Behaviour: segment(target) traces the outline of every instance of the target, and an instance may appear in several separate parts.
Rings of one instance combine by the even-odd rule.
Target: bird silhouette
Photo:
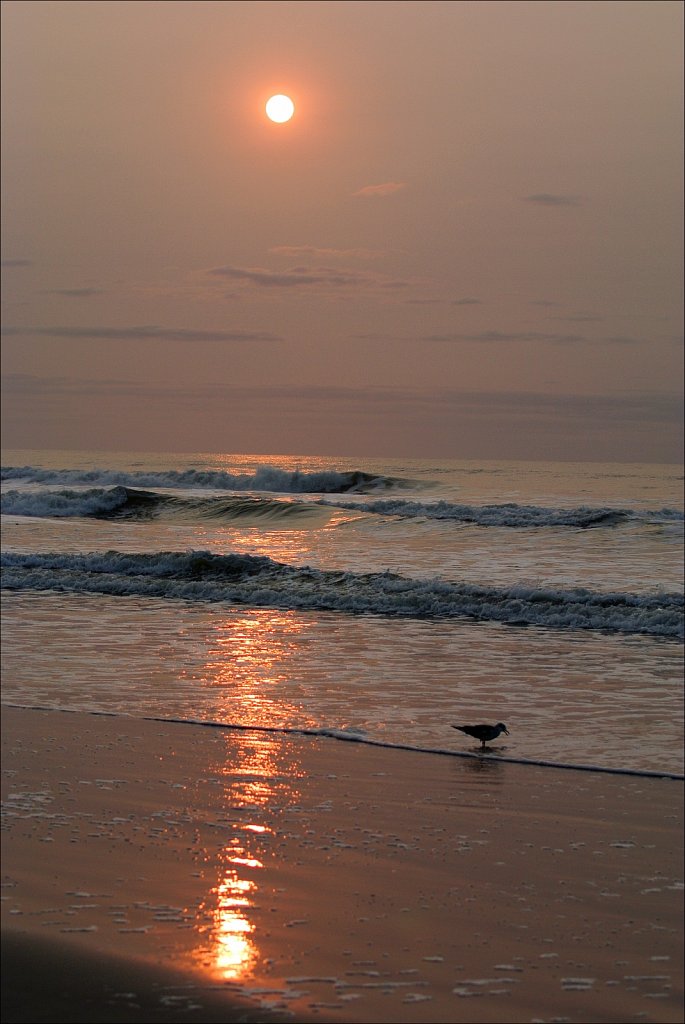
[[[481,741],[481,749],[484,749],[487,741],[493,740],[503,733],[509,735],[508,729],[504,723],[500,722],[494,725],[490,724],[462,725],[452,725],[452,727]]]

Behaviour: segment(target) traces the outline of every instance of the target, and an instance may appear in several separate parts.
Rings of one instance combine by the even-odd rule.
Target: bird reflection
[[[458,770],[461,772],[465,770],[477,776],[488,777],[488,781],[503,781],[503,763],[496,757],[467,756],[458,758]]]

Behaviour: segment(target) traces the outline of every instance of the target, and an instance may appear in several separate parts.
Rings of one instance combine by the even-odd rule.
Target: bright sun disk
[[[277,123],[283,123],[291,119],[294,113],[294,105],[292,100],[287,96],[282,94],[278,94],[271,97],[266,104],[266,113],[270,120]]]

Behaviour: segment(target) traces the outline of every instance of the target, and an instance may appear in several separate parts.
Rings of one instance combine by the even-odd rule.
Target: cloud
[[[512,332],[485,331],[473,334],[459,333],[438,334],[421,336],[416,340],[430,342],[477,342],[496,343],[542,341],[546,342],[569,343],[581,342],[587,340],[582,336],[574,334],[560,334],[549,332]]]
[[[579,206],[581,201],[579,196],[547,193],[539,193],[524,197],[524,201],[546,206]]]
[[[233,331],[190,329],[174,329],[152,325],[148,326],[114,327],[2,327],[2,334],[9,337],[16,336],[42,336],[63,339],[116,340],[130,340],[139,341],[154,340],[196,342],[232,342],[273,341],[280,340],[278,336],[267,332],[251,331]]]
[[[365,186],[351,194],[353,198],[383,198],[393,194],[407,186],[405,182],[391,182]]]
[[[16,259],[5,259],[1,261],[1,265],[8,268],[15,267],[28,267],[33,265],[32,260],[27,259],[14,258]]]
[[[223,277],[246,281],[259,287],[280,289],[321,287],[325,289],[335,289],[355,287],[390,288],[398,288],[406,286],[407,282],[364,271],[356,271],[330,267],[296,267],[283,271],[277,271],[256,267],[247,268],[231,266],[215,267],[207,272],[212,276]]]
[[[475,298],[469,297],[465,297],[457,300],[453,300],[451,304],[457,306],[464,306],[471,305],[482,304],[481,300]]]
[[[291,257],[334,258],[348,258],[366,260],[376,259],[387,255],[387,250],[380,250],[361,248],[342,249],[317,247],[309,245],[292,246],[284,245],[269,248],[269,252],[278,255],[283,255]]]
[[[557,316],[546,318],[551,320],[567,322],[600,322],[604,319],[602,316],[591,314],[576,314],[578,315],[562,316]]]
[[[146,444],[154,446],[158,437],[170,444],[174,436],[191,450],[210,450],[211,444],[238,445],[245,451],[316,453],[349,450],[350,436],[372,441],[378,451],[397,452],[398,445],[412,456],[428,458],[585,458],[591,461],[682,461],[682,396],[674,393],[638,392],[600,394],[470,391],[447,388],[307,386],[241,386],[218,380],[198,383],[111,379],[48,378],[18,374],[8,376],[3,384],[6,447],[43,447],[46,436],[55,447],[74,448],[87,432],[96,447],[125,449],[132,439],[140,443],[140,408],[145,408]]]
[[[346,413],[351,409],[363,409],[382,418],[389,413],[424,415],[425,410],[439,408],[484,418],[492,414],[541,420],[573,419],[585,423],[588,416],[607,422],[680,422],[683,408],[683,396],[675,392],[637,392],[610,394],[469,391],[460,389],[380,386],[373,385],[353,387],[331,385],[235,386],[223,382],[173,385],[137,380],[51,377],[17,373],[4,375],[2,382],[3,392],[19,396],[121,396],[126,394],[149,399],[217,400],[222,407],[244,407],[256,403],[298,411],[304,405],[326,408],[337,406]]]
[[[332,268],[324,268],[314,269],[306,267],[296,267],[286,271],[275,271],[263,268],[244,268],[232,266],[224,266],[211,269],[208,273],[213,276],[221,276],[239,280],[244,280],[262,287],[287,288],[316,285],[324,285],[338,287],[345,287],[366,283],[367,277],[360,273]]]
[[[17,373],[2,376],[2,391],[7,395],[23,396],[36,398],[85,396],[85,395],[97,397],[103,394],[114,396],[135,395],[150,397],[150,387],[142,382],[111,379],[105,380],[64,377],[41,377],[37,375]],[[161,388],[157,387],[156,391],[161,393]]]
[[[624,345],[641,344],[644,339],[628,336],[606,336],[594,338],[583,335],[536,331],[514,332],[503,332],[490,330],[474,333],[451,332],[438,334],[408,335],[403,336],[378,333],[355,334],[358,340],[373,341],[385,341],[427,343],[473,343],[496,344],[536,342],[559,344],[620,344]]]
[[[49,294],[54,294],[72,298],[86,298],[102,294],[104,293],[101,289],[86,287],[80,288],[73,288],[55,289],[49,292]]]

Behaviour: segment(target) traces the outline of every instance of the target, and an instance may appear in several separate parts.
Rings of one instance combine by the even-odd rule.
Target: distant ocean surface
[[[284,730],[305,729],[342,738],[446,753],[478,750],[453,724],[504,721],[511,732],[492,743],[492,756],[612,769],[681,773],[683,769],[683,480],[681,467],[659,465],[424,461],[260,456],[14,451],[2,455],[3,702],[10,704]]]

